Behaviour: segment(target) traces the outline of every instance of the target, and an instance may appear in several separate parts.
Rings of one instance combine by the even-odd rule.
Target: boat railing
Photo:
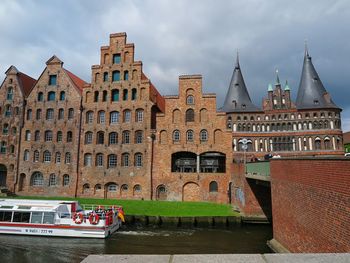
[[[105,206],[97,204],[81,204],[80,206],[85,210],[93,210],[95,211],[99,209],[99,208],[106,209],[114,209],[121,208],[121,206],[115,205],[107,205]]]

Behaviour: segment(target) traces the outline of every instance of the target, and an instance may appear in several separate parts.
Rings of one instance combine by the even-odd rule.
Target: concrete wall
[[[273,231],[274,239],[276,240],[291,252],[350,252],[350,160],[345,158],[333,159],[323,159],[273,159],[271,162],[271,180],[272,200],[273,222]]]

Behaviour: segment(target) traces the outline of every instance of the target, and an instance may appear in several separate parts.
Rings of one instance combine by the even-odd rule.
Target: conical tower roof
[[[233,73],[228,91],[226,95],[225,101],[223,107],[220,109],[225,112],[254,112],[261,110],[253,104],[251,100],[242,75],[240,66],[239,62],[238,53],[237,55],[236,64]]]
[[[298,93],[296,103],[297,108],[300,109],[326,108],[339,108],[332,100],[330,96],[324,87],[314,67],[312,62],[311,57],[308,52],[307,48],[305,48],[305,52],[304,61]]]

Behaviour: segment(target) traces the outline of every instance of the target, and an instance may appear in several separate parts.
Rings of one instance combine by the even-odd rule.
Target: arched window
[[[67,134],[67,142],[72,142],[73,136],[73,135],[72,131],[68,131]]]
[[[14,155],[15,147],[14,145],[10,145],[9,150],[9,151],[12,155],[13,153]]]
[[[121,191],[124,192],[128,191],[128,185],[127,184],[123,184],[121,187]]]
[[[122,143],[125,144],[129,144],[130,142],[130,131],[123,131],[122,134]]]
[[[86,132],[85,135],[85,139],[84,143],[87,144],[91,144],[92,143],[92,139],[93,133],[89,131],[90,132]]]
[[[321,150],[321,140],[318,136],[315,140],[315,150]]]
[[[70,182],[70,178],[68,174],[64,174],[63,177],[63,186],[68,186]]]
[[[29,120],[33,119],[32,118],[32,109],[28,109],[27,111],[27,115],[26,119]]]
[[[44,151],[43,156],[43,160],[46,164],[47,163],[51,162],[51,153],[50,152],[46,150],[47,151]]]
[[[194,103],[194,97],[192,95],[188,95],[190,96],[187,96],[187,100],[186,101],[188,105],[193,105]]]
[[[47,108],[46,115],[46,120],[53,120],[54,118],[54,109],[50,109],[52,108],[48,109]]]
[[[108,81],[108,72],[104,72],[103,75],[103,81],[106,82]]]
[[[37,96],[37,100],[41,102],[42,100],[43,102],[43,93],[41,92],[39,92]]]
[[[63,134],[62,131],[58,131],[57,134],[57,142],[62,142],[63,138]]]
[[[119,112],[115,111],[112,111],[110,114],[110,124],[115,124],[119,122]]]
[[[8,144],[4,141],[1,142],[1,147],[0,151],[2,154],[6,153],[7,145]]]
[[[99,111],[98,114],[98,118],[97,122],[100,124],[104,124],[105,122],[105,111]]]
[[[90,153],[86,153],[84,156],[84,166],[89,166],[89,168],[92,164],[92,155]]]
[[[113,71],[112,74],[112,80],[113,82],[118,81],[120,81],[120,71],[116,70],[118,71]]]
[[[144,166],[143,165],[143,157],[142,153],[136,153],[134,157],[134,166],[139,168],[140,167]]]
[[[119,64],[121,61],[121,54],[119,53],[115,54],[113,54],[113,64]]]
[[[139,130],[140,131],[135,131],[135,142],[136,144],[140,144],[143,143],[143,131]]]
[[[332,147],[331,142],[329,137],[326,137],[324,140],[325,151],[326,150],[330,150]]]
[[[113,89],[112,92],[111,100],[112,102],[119,101],[119,89]]]
[[[55,174],[50,174],[49,179],[49,186],[56,186],[57,184],[57,178]]]
[[[6,105],[5,108],[5,117],[10,117],[12,114],[11,109],[11,105]]]
[[[108,168],[115,168],[117,165],[117,155],[113,154],[109,154],[111,155],[108,155]]]
[[[9,126],[6,122],[3,126],[3,134],[6,135],[8,134],[8,130]]]
[[[132,92],[131,100],[136,100],[137,98],[137,90],[138,89],[134,88],[133,87]]]
[[[88,111],[86,114],[86,123],[93,123],[93,111]]]
[[[12,100],[13,98],[13,88],[11,87],[9,87],[7,91],[7,100]]]
[[[31,139],[31,132],[28,130],[26,130],[25,135],[25,141],[30,141]]]
[[[98,153],[97,155],[96,153],[96,161],[95,163],[96,167],[103,167],[103,155],[102,153]]]
[[[211,183],[210,181],[209,188],[209,192],[212,192],[210,193],[214,192],[218,192],[218,185],[216,181],[212,181]]]
[[[90,185],[86,183],[86,184],[83,185],[83,193],[88,193],[90,190]]]
[[[38,150],[35,150],[33,154],[33,162],[39,162],[40,154]]]
[[[179,142],[180,140],[180,131],[179,130],[175,130],[173,133],[173,142]]]
[[[142,122],[143,120],[144,114],[144,110],[142,109],[138,109],[136,110],[135,121],[138,122]]]
[[[124,71],[124,79],[126,82],[129,78],[129,72],[128,71]]]
[[[38,172],[34,172],[32,175],[31,180],[31,185],[34,186],[43,186],[44,182],[43,176],[42,173]]]
[[[106,90],[103,91],[102,101],[105,102],[107,101],[107,97],[108,95]]]
[[[118,133],[116,132],[112,132],[110,133],[109,134],[109,145],[113,145],[118,143]]]
[[[188,109],[186,112],[186,122],[194,122],[194,110],[192,109]]]
[[[40,120],[41,118],[42,110],[41,109],[37,109],[36,112],[36,120]]]
[[[40,141],[40,132],[38,129],[36,132],[35,130],[34,140],[36,141]]]
[[[188,130],[186,133],[186,140],[189,142],[193,142],[194,138],[194,135],[193,130]]]
[[[60,101],[64,101],[65,99],[65,91],[61,91],[60,94]]]
[[[102,190],[102,188],[101,184],[96,184],[95,187],[95,192]]]
[[[141,185],[137,184],[136,184],[133,189],[134,194],[137,193],[141,193],[142,190]]]
[[[71,153],[69,152],[68,151],[65,155],[65,164],[70,164],[71,162]]]
[[[95,91],[94,94],[94,102],[98,102],[99,98],[99,91]]]
[[[60,152],[56,152],[55,157],[55,162],[56,164],[60,164],[61,162],[61,153]]]
[[[129,167],[130,164],[129,163],[130,159],[129,161],[129,153],[123,153],[122,156],[122,166],[125,167]]]
[[[29,150],[25,150],[24,153],[23,159],[24,161],[28,161],[29,159]]]
[[[54,91],[50,91],[49,93],[48,91],[47,101],[54,101],[55,99],[55,92]]]
[[[58,111],[58,120],[63,120],[64,118],[64,109],[62,108],[61,107]]]
[[[126,122],[130,122],[131,120],[131,111],[129,110],[124,110],[123,114],[124,116],[123,117],[123,121]]]
[[[118,185],[114,183],[112,183],[108,185],[107,190],[109,192],[116,192],[118,188]]]
[[[96,144],[104,144],[104,133],[103,131],[100,131],[97,133]]]
[[[68,120],[72,120],[74,117],[74,109],[73,108],[69,108],[68,113]]]
[[[47,130],[46,132],[45,130],[45,142],[51,142],[53,139],[53,132],[51,130]]]
[[[200,135],[200,141],[203,142],[207,141],[208,139],[208,134],[207,130],[201,130]]]

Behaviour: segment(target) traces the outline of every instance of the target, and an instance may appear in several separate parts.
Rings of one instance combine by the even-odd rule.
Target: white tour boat
[[[91,206],[91,210],[83,210],[77,201],[62,201],[40,200],[10,199],[0,199],[0,233],[7,234],[32,235],[49,236],[72,237],[106,238],[111,234],[118,230],[124,220],[124,213],[121,207],[113,206],[109,208],[105,208],[101,206]]]

